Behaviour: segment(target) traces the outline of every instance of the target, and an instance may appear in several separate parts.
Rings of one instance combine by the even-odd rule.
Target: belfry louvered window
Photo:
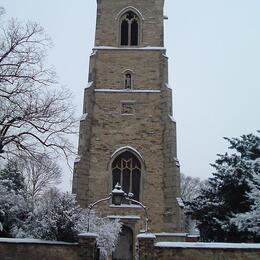
[[[133,12],[131,11],[127,11],[121,18],[121,45],[124,46],[137,46],[139,43],[139,19],[137,15]]]
[[[122,188],[127,194],[129,193],[133,193],[133,199],[140,201],[140,192],[141,170],[141,164],[138,158],[132,153],[128,151],[126,151],[121,154],[115,158],[112,164],[112,170],[113,188],[118,182],[122,187]],[[122,203],[128,203],[126,201]]]

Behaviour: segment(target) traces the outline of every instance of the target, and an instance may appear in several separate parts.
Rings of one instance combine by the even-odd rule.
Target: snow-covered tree
[[[53,190],[43,195],[34,205],[34,208],[32,212],[30,212],[28,217],[24,224],[23,228],[17,231],[16,236],[21,237],[30,237],[48,240],[70,241],[75,241],[77,237],[77,224],[81,216],[80,214],[81,210],[79,206],[77,206],[74,197],[67,193],[61,193]]]
[[[21,194],[17,194],[17,191],[11,190],[13,189],[8,188],[0,182],[0,237],[12,237],[12,230],[15,228],[19,227],[23,224],[23,220],[26,218],[28,211],[28,206],[24,198]],[[12,183],[11,182],[10,180],[8,184]]]
[[[203,186],[205,182],[200,179],[201,178],[196,177],[186,176],[185,174],[181,173],[180,177],[181,197],[182,200],[185,206],[188,202],[190,202],[199,195]],[[192,234],[198,233],[198,231],[196,227],[196,220],[192,219],[188,211],[187,212],[185,207],[184,206],[185,220],[185,232]]]
[[[112,255],[112,253],[116,248],[118,237],[121,230],[121,225],[118,220],[112,220],[104,218],[100,218],[93,215],[91,218],[90,231],[95,233],[99,235],[97,240],[98,246],[100,250],[100,254],[102,258],[107,259],[106,257],[110,255]]]
[[[7,190],[11,191],[15,191],[17,193],[22,192],[20,191],[24,190],[25,185],[23,176],[22,175],[21,171],[19,168],[18,161],[15,159],[9,159],[7,163],[1,171],[0,169],[0,183],[7,188]]]
[[[189,201],[190,201],[196,197],[197,197],[204,183],[200,178],[196,177],[186,176],[185,174],[181,174],[180,182],[181,188],[181,197],[184,202]]]
[[[54,240],[72,242],[77,241],[77,235],[83,232],[87,232],[87,225],[88,221],[87,210],[79,207],[76,202],[75,196],[68,193],[60,193],[57,189],[52,189],[43,195],[40,199],[36,201],[33,211],[29,213],[28,218],[24,222],[23,226],[13,230],[14,237],[28,237],[49,240]],[[90,224],[90,231],[98,234],[98,244],[101,254],[104,256],[111,254],[114,249],[120,231],[121,225],[118,221],[114,221],[106,219],[98,218],[94,215],[91,215]]]
[[[225,138],[230,144],[229,148],[235,150],[235,153],[231,154],[218,155],[219,158],[212,165],[215,169],[213,177],[208,180],[208,184],[202,189],[201,194],[190,203],[189,204],[189,210],[192,215],[198,222],[198,226],[203,240],[212,241],[231,241],[235,242],[248,241],[252,235],[249,231],[239,230],[235,224],[231,220],[234,215],[250,211],[252,204],[252,200],[247,195],[251,189],[249,183],[255,174],[259,174],[259,164],[254,162],[260,158],[260,140],[258,136],[251,134],[247,135],[244,135],[240,138]]]
[[[238,228],[239,230],[244,231],[248,231],[252,232],[254,236],[259,237],[260,237],[260,173],[256,174],[254,174],[252,180],[249,181],[249,185],[251,189],[247,194],[248,197],[251,202],[252,200],[251,210],[245,213],[236,214],[232,221]],[[259,164],[260,164],[259,160],[255,162]]]

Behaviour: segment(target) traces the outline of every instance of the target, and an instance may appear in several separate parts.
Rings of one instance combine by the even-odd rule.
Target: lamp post
[[[93,207],[102,202],[104,202],[110,200],[112,197],[112,204],[116,205],[117,206],[121,206],[124,199],[125,199],[128,201],[133,202],[139,205],[144,209],[145,213],[145,231],[147,234],[148,230],[148,221],[149,221],[147,209],[142,203],[136,200],[132,199],[133,195],[132,193],[126,194],[122,189],[122,188],[118,182],[115,187],[109,195],[108,197],[101,199],[89,205],[88,210],[89,210],[88,213],[87,217],[88,219],[87,231],[89,232],[90,224],[90,214]]]

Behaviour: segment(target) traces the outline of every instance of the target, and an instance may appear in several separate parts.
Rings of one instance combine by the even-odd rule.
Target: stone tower
[[[149,226],[152,232],[182,232],[181,210],[177,202],[180,192],[180,172],[176,149],[176,124],[172,115],[172,92],[168,84],[168,60],[164,46],[164,0],[97,0],[97,14],[95,44],[90,58],[89,75],[89,82],[85,90],[84,97],[83,114],[80,124],[80,131],[78,152],[79,156],[75,162],[73,184],[73,193],[77,194],[77,199],[82,207],[86,207],[91,203],[108,195],[118,181],[125,191],[133,193],[135,198],[147,206],[150,220]],[[110,203],[99,206],[99,211],[105,216],[112,218],[117,215],[135,235],[143,227],[143,209],[136,205],[126,203],[118,208]]]

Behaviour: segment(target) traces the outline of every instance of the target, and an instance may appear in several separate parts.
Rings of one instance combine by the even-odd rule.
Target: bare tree
[[[192,219],[188,209],[187,206],[186,202],[190,202],[195,199],[200,194],[201,190],[205,184],[205,181],[203,181],[199,178],[197,177],[185,176],[187,175],[181,173],[181,197],[185,205],[184,211],[185,215],[185,232],[196,235],[198,235],[197,223],[196,220]]]
[[[55,187],[57,184],[61,183],[62,172],[58,164],[50,159],[47,155],[41,155],[37,157],[38,158],[25,156],[19,158],[18,164],[22,175],[24,179],[24,184],[26,193],[30,198],[35,199],[51,188]]]
[[[184,202],[190,201],[198,196],[200,191],[202,187],[204,182],[203,181],[202,182],[200,178],[196,177],[187,176],[183,174],[181,174],[181,198],[182,198]]]
[[[74,117],[74,108],[71,101],[71,94],[64,88],[58,87],[54,70],[48,67],[45,62],[47,50],[51,45],[50,39],[46,36],[42,27],[35,23],[29,22],[25,24],[20,23],[13,18],[10,22],[1,23],[0,28],[0,157],[5,158],[9,155],[26,154],[36,157],[43,154],[53,153],[57,155],[60,151],[67,157],[73,150],[73,148],[68,140],[68,135],[75,133],[76,121]]]

